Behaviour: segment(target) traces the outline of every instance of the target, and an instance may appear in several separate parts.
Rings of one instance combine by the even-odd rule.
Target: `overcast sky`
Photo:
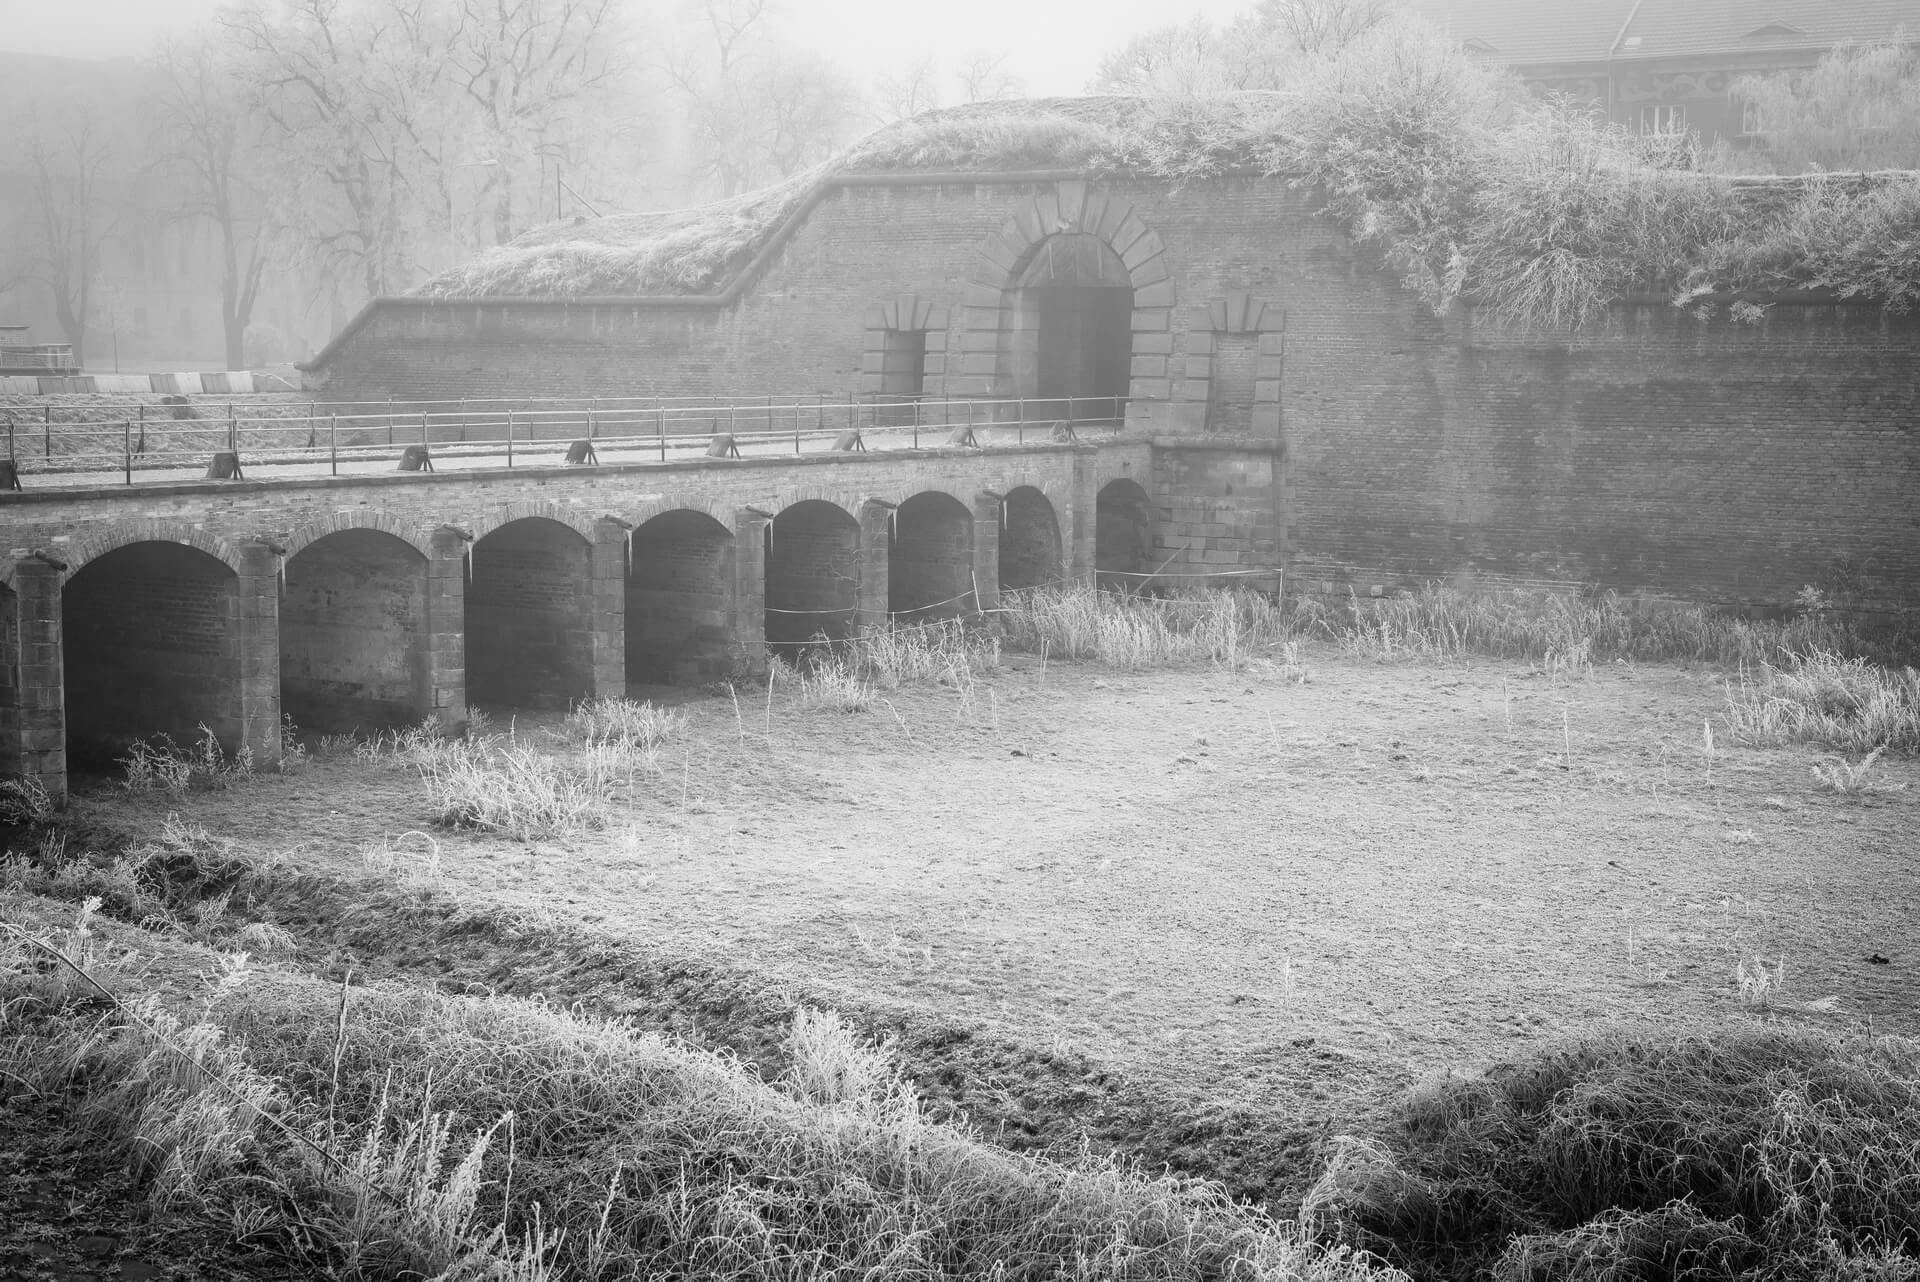
[[[1008,52],[1007,68],[1025,80],[1031,92],[1044,95],[1079,93],[1101,55],[1138,32],[1201,12],[1218,20],[1252,6],[1253,0],[1014,0],[966,0],[954,5],[925,0],[779,0],[787,32],[796,40],[835,55],[864,86],[887,68],[911,61],[930,49],[952,64],[974,49]],[[81,57],[141,56],[159,34],[207,19],[225,0],[0,0],[0,49]],[[638,12],[661,12],[665,5],[647,0],[628,0]]]

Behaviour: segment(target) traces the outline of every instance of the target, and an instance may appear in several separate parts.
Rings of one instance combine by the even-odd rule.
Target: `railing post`
[[[1019,398],[1017,402],[1017,443],[1024,444],[1024,428],[1026,415],[1024,398]]]
[[[422,443],[423,449],[431,446],[428,419],[428,412],[424,408],[421,413]]]
[[[43,406],[44,416],[44,447],[45,459],[51,461],[51,404]]]
[[[337,437],[337,427],[338,413],[330,414],[329,446],[331,474],[337,476],[338,472]]]
[[[123,468],[125,483],[131,486],[131,448],[132,426],[131,419],[124,423],[123,440]]]
[[[387,411],[386,415],[389,434],[389,445],[395,444],[395,438],[393,412],[393,398],[390,394],[387,400]]]
[[[1077,422],[1077,418],[1075,398],[1071,393],[1068,398],[1067,411],[1067,419],[1070,425]]]
[[[591,442],[595,440],[596,436],[597,398],[589,406],[587,418],[587,439]]]
[[[460,418],[460,442],[465,443],[467,439],[468,422],[467,415],[467,399],[463,397],[460,401],[460,408],[459,412]]]
[[[666,459],[666,410],[663,399],[657,404],[657,418],[659,457],[663,463]]]
[[[514,466],[514,413],[510,407],[507,413],[507,464],[510,468]]]

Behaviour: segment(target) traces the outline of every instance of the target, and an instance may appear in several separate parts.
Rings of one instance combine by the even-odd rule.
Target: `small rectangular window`
[[[1643,135],[1674,136],[1686,132],[1685,107],[1678,104],[1651,104],[1641,108],[1640,131]]]
[[[1763,133],[1762,116],[1759,104],[1751,100],[1743,100],[1741,104],[1740,131],[1743,136],[1754,136]]]

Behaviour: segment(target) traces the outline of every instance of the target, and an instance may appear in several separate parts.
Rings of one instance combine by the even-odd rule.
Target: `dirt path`
[[[1814,792],[1811,749],[1730,749],[1721,725],[1710,757],[1702,729],[1724,702],[1718,674],[1619,666],[1570,683],[1512,665],[1393,666],[1318,657],[1304,686],[1277,669],[1127,674],[1020,659],[968,691],[903,687],[857,715],[802,708],[784,693],[688,701],[692,727],[601,834],[536,845],[436,832],[438,871],[424,865],[426,821],[417,779],[347,759],[177,807],[207,826],[319,867],[358,873],[370,847],[476,901],[545,913],[785,976],[930,1007],[1240,1101],[1326,1109],[1353,1093],[1484,1063],[1608,1019],[1692,1027],[1765,1016],[1825,1026],[1919,1033],[1920,787],[1865,801]],[[1744,1005],[1735,989],[1738,965],[1785,967],[1771,1010]],[[169,808],[162,799],[105,796],[97,801],[112,823],[149,824]],[[1887,779],[1920,784],[1920,763],[1889,762]],[[556,719],[521,717],[517,733],[540,738]]]

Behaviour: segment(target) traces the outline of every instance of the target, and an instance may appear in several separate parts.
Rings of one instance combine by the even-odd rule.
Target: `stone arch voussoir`
[[[680,498],[664,496],[646,501],[622,516],[637,530],[653,519],[677,511],[692,511],[708,516],[731,534],[739,507],[704,498]]]
[[[473,541],[477,542],[489,534],[515,521],[532,518],[546,519],[570,528],[589,544],[597,542],[597,519],[579,511],[549,502],[524,500],[508,503],[476,518],[472,526]]]
[[[227,539],[187,524],[159,519],[144,519],[138,521],[122,523],[88,535],[61,549],[59,555],[66,563],[63,580],[69,580],[88,563],[120,548],[143,542],[171,542],[195,548],[222,562],[237,576],[243,571],[239,551]]]
[[[351,511],[326,514],[296,526],[286,541],[284,559],[289,560],[307,547],[328,535],[350,530],[363,529],[385,533],[405,543],[425,559],[431,559],[433,552],[427,532],[387,511],[361,509]]]
[[[1059,180],[1021,201],[1000,228],[985,239],[977,253],[961,323],[963,352],[983,354],[956,370],[949,366],[946,386],[950,394],[980,397],[994,395],[999,369],[988,356],[1006,321],[1006,292],[1034,253],[1049,236],[1079,232],[1097,237],[1118,255],[1134,288],[1132,328],[1135,337],[1129,389],[1129,406],[1170,401],[1172,380],[1168,354],[1141,351],[1140,335],[1170,332],[1176,296],[1162,240],[1128,200],[1081,179]]]

